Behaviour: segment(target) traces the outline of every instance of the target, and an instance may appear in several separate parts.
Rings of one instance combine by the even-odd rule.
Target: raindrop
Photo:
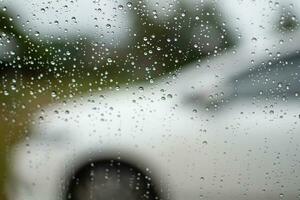
[[[43,116],[39,116],[39,121],[43,121],[44,119],[44,117]]]
[[[51,94],[51,95],[54,99],[57,95],[56,91],[52,91]]]
[[[8,96],[9,94],[10,93],[6,90],[3,91],[3,92],[5,96]]]
[[[252,37],[251,41],[253,42],[257,42],[257,38],[256,37]]]
[[[129,2],[125,5],[127,5],[127,7],[131,8],[132,7],[132,3],[130,2]]]
[[[112,58],[108,57],[110,58],[107,58],[107,60],[110,64],[112,62]]]
[[[16,90],[16,85],[14,84],[12,84],[11,87],[12,90]]]
[[[138,91],[144,91],[144,88],[142,87],[137,88],[140,90]]]

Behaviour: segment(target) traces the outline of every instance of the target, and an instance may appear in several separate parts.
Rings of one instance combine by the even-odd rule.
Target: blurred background
[[[143,0],[125,1],[93,0],[89,1],[79,0],[46,1],[42,0],[0,0],[0,72],[1,76],[0,91],[0,199],[5,199],[4,185],[9,171],[6,166],[10,161],[8,152],[13,144],[30,137],[30,125],[36,123],[30,119],[33,113],[48,104],[85,95],[91,95],[106,89],[117,90],[120,86],[145,82],[152,84],[158,78],[166,76],[172,76],[181,70],[187,63],[199,62],[206,57],[220,56],[225,51],[232,51],[240,45],[253,41],[254,35],[257,40],[263,40],[264,36],[272,34],[279,36],[297,30],[299,25],[298,17],[300,8],[296,1],[254,1],[244,2],[239,0],[211,1],[196,0],[188,1],[147,1]]]

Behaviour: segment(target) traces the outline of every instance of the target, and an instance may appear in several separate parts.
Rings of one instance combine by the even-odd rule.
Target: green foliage
[[[235,40],[225,23],[221,21],[222,17],[214,5],[206,5],[202,7],[198,7],[194,10],[188,9],[184,3],[180,3],[173,15],[166,20],[161,20],[157,18],[155,12],[147,8],[142,1],[136,1],[129,10],[133,17],[135,28],[130,30],[128,34],[131,42],[127,47],[112,50],[107,53],[102,49],[97,48],[103,41],[96,42],[83,36],[77,38],[63,39],[58,40],[52,39],[40,39],[39,33],[27,33],[19,28],[14,19],[5,12],[0,12],[1,20],[1,25],[0,29],[17,40],[17,53],[11,57],[8,61],[1,61],[1,70],[7,72],[14,73],[18,72],[27,75],[33,76],[33,74],[55,77],[58,73],[61,76],[82,76],[86,71],[98,76],[99,80],[105,72],[104,83],[111,79],[115,80],[119,79],[129,83],[139,80],[151,79],[164,74],[178,69],[186,64],[200,59],[206,56],[215,55],[225,49],[234,45]]]

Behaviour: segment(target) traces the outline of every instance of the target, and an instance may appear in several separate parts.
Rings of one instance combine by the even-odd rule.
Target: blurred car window
[[[243,97],[244,96],[255,97],[262,96],[270,98],[296,97],[297,97],[300,91],[300,54],[296,54],[283,58],[279,57],[273,60],[267,60],[258,66],[250,67],[249,71],[240,75],[235,77],[233,81],[234,85],[235,93]]]

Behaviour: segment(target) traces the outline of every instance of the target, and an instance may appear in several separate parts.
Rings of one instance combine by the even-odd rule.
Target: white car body
[[[150,172],[159,188],[164,188],[169,199],[198,199],[202,197],[209,199],[276,199],[281,198],[296,199],[300,188],[300,121],[299,117],[300,109],[298,102],[291,100],[286,101],[258,100],[238,98],[229,101],[219,108],[206,109],[209,94],[213,100],[216,93],[223,92],[225,97],[233,87],[227,83],[231,76],[249,70],[249,47],[244,47],[232,52],[228,52],[218,57],[204,61],[196,68],[196,64],[186,68],[178,77],[165,78],[144,86],[121,87],[118,91],[112,91],[80,98],[49,107],[42,112],[38,113],[32,136],[14,149],[12,165],[14,189],[9,192],[11,199],[50,200],[63,199],[62,187],[75,169],[94,160],[109,158],[123,160]],[[295,40],[284,45],[274,46],[274,42],[270,41],[270,49],[275,52],[279,51],[283,54],[293,54],[300,48]],[[257,49],[255,59],[259,63],[267,58],[262,48],[261,52]],[[194,96],[201,99],[204,105],[188,102]]]

